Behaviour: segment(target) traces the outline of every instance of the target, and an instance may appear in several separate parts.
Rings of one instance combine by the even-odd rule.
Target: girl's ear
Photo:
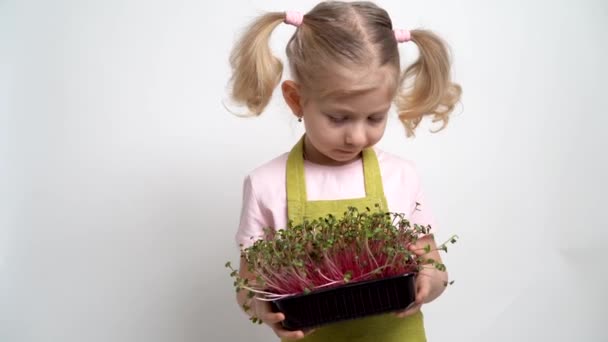
[[[300,118],[303,116],[302,101],[302,97],[299,85],[295,82],[291,80],[287,80],[282,83],[281,87],[284,99],[288,105],[291,109],[294,115]]]

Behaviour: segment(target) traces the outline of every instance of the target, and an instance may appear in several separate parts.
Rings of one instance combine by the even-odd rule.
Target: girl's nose
[[[347,132],[346,133],[345,139],[345,143],[350,146],[358,146],[356,147],[364,146],[365,144],[366,137],[365,130],[361,125],[353,125],[353,127],[349,128]]]

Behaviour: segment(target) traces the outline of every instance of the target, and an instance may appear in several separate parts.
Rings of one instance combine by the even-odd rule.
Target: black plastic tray
[[[320,326],[330,323],[358,318],[405,309],[409,305],[415,300],[415,273],[409,273],[391,277],[347,284],[332,288],[318,290],[305,294],[300,294],[273,301],[271,305],[274,312],[282,312],[285,316],[285,320],[281,323],[286,330],[298,330]]]

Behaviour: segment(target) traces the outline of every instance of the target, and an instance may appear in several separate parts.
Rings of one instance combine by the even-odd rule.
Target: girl
[[[255,116],[263,112],[282,76],[282,63],[270,53],[269,40],[273,29],[283,23],[298,27],[285,48],[294,80],[282,81],[281,88],[284,99],[297,119],[304,124],[305,133],[291,150],[260,166],[245,178],[240,223],[236,237],[237,244],[245,248],[262,236],[264,227],[284,228],[289,220],[299,223],[306,217],[316,218],[330,214],[341,215],[349,205],[362,209],[379,203],[385,211],[405,213],[412,223],[434,226],[434,221],[421,189],[420,179],[412,163],[374,147],[384,134],[390,105],[394,102],[409,137],[425,115],[445,124],[461,93],[460,87],[450,81],[450,62],[446,47],[439,37],[426,30],[395,30],[386,11],[369,2],[347,2],[331,1],[320,3],[305,15],[295,12],[267,13],[254,21],[234,48],[230,60],[233,71],[232,99],[245,105]],[[261,318],[282,340],[299,339],[306,341],[426,341],[420,306],[438,297],[443,291],[447,275],[434,269],[423,269],[416,279],[416,304],[401,313],[379,315],[351,321],[335,323],[310,331],[286,331],[279,323],[286,317],[281,313],[272,313],[267,302],[256,300],[249,313]],[[419,59],[402,73],[398,45],[409,41],[415,43],[420,51]],[[441,262],[432,233],[419,239],[419,245],[431,245],[433,252],[427,256]],[[242,260],[239,273],[253,279]],[[236,296],[241,306],[246,300],[244,291]]]

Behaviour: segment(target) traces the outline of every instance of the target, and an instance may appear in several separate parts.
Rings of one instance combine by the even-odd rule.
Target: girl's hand
[[[255,299],[255,312],[257,317],[272,328],[275,333],[279,338],[295,340],[302,339],[307,335],[313,332],[315,330],[308,330],[305,332],[300,330],[296,331],[291,331],[287,330],[282,327],[281,322],[285,319],[285,315],[282,313],[272,312],[271,307],[269,302]]]
[[[424,265],[416,277],[416,296],[415,300],[409,307],[402,311],[396,313],[397,317],[405,317],[418,312],[423,304],[430,302],[438,297],[444,291],[447,280],[447,272],[438,270],[432,265]],[[410,250],[418,256],[434,259],[436,261],[441,262],[441,258],[437,250],[436,244],[432,235],[428,235],[418,240],[416,244],[409,247]],[[428,253],[424,250],[427,245],[431,247]]]
[[[423,268],[416,277],[416,296],[415,300],[409,307],[404,310],[397,313],[396,316],[402,318],[411,315],[419,311],[422,305],[422,304],[426,303],[430,293],[432,285],[432,277],[437,276],[432,269]]]

